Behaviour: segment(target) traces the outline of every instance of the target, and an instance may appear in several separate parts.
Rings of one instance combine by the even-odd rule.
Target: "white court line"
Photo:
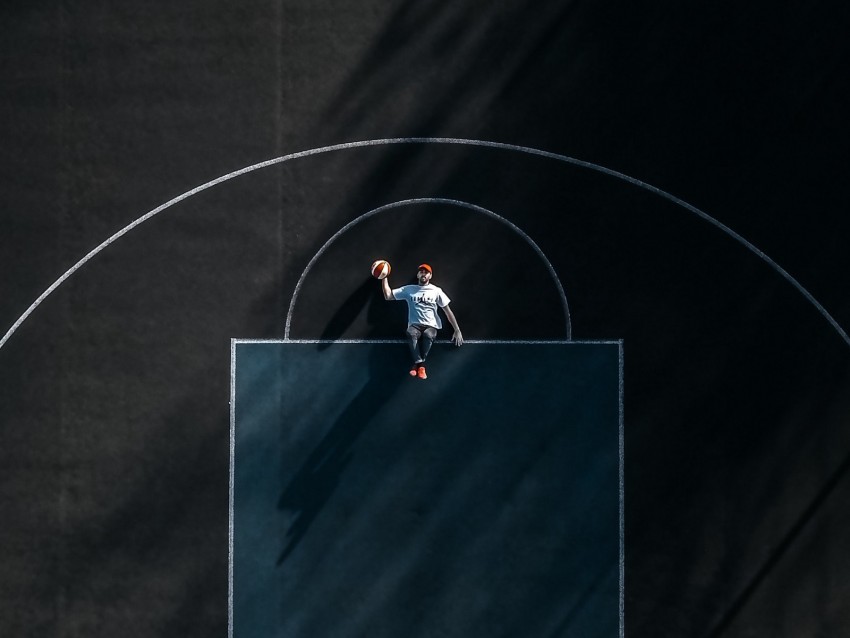
[[[467,139],[427,137],[423,138],[398,138],[369,140],[332,145],[290,154],[255,164],[227,174],[197,187],[170,200],[139,218],[107,239],[87,254],[39,296],[0,339],[1,349],[19,327],[48,296],[83,265],[112,243],[142,223],[177,203],[213,186],[253,171],[292,160],[325,153],[356,148],[400,144],[439,144],[472,146],[515,151],[563,162],[593,170],[616,178],[649,191],[674,203],[711,224],[740,243],[764,261],[794,287],[819,311],[846,343],[850,346],[850,337],[830,314],[801,284],[769,257],[751,243],[722,223],[690,204],[656,187],[637,179],[599,165],[558,154],[528,147],[502,143]]]
[[[231,341],[236,344],[371,344],[407,344],[406,340],[382,339],[341,339],[337,340],[329,339],[263,339],[235,338]],[[484,340],[464,339],[463,344],[506,345],[620,345],[623,340],[494,340]],[[450,339],[435,340],[435,345],[444,344],[454,344]]]
[[[625,455],[624,414],[624,343],[620,339],[619,346],[619,430],[619,461],[618,465],[619,479],[619,617],[620,621],[619,638],[625,638],[625,491],[624,487],[625,475],[624,471]]]
[[[488,216],[506,225],[525,240],[544,262],[557,287],[564,312],[566,325],[565,334],[568,340],[571,336],[571,322],[569,308],[566,296],[560,280],[550,261],[536,243],[523,231],[507,219],[485,208],[466,202],[458,200],[441,198],[418,198],[398,201],[378,207],[359,216],[338,230],[317,252],[309,262],[298,281],[292,297],[287,315],[284,334],[285,339],[289,338],[292,318],[296,302],[302,286],[309,272],[318,260],[330,246],[334,242],[343,234],[361,222],[378,214],[392,209],[410,205],[427,204],[452,205],[468,209]]]
[[[234,576],[234,540],[235,518],[235,454],[236,446],[235,423],[236,418],[235,409],[236,387],[236,341],[231,339],[231,354],[230,363],[231,367],[230,392],[230,448],[229,471],[229,509],[228,526],[229,530],[228,553],[228,637],[233,638]]]

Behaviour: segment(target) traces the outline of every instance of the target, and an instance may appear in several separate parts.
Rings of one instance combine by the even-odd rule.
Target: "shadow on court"
[[[320,340],[333,340],[341,338],[345,332],[370,301],[374,301],[377,286],[374,279],[368,278],[363,281],[343,302],[331,318],[321,335]]]
[[[286,545],[277,561],[278,565],[282,564],[295,549],[338,486],[344,472],[352,458],[354,445],[370,422],[370,417],[382,407],[396,391],[401,382],[412,382],[403,375],[402,361],[392,369],[388,369],[386,357],[380,357],[376,349],[370,352],[368,369],[364,373],[368,379],[366,384],[338,417],[328,432],[285,488],[278,502],[278,508],[292,514],[294,519],[286,533]],[[374,282],[366,282],[371,284],[367,290],[364,284],[343,306],[359,311],[364,296],[367,301],[374,287]],[[351,379],[362,378],[364,370],[350,369]],[[328,349],[330,344],[318,344],[317,351]],[[346,320],[346,311],[338,316],[341,321]]]
[[[404,328],[407,309],[403,302],[388,302],[383,299],[379,282],[370,276],[359,284],[346,282],[345,285],[351,285],[353,291],[340,305],[327,321],[326,325],[319,338],[324,341],[332,341],[342,339],[356,322],[365,311],[365,325],[359,339],[391,339],[396,340],[405,338]],[[416,283],[416,277],[412,276],[405,280],[396,275],[393,280],[392,287]],[[327,349],[330,344],[320,344],[320,350]],[[311,307],[311,312],[318,309]]]

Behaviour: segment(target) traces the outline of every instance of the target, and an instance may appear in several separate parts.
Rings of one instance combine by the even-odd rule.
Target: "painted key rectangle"
[[[427,381],[409,377],[406,346],[398,343],[232,342],[230,633],[234,638],[385,637],[455,636],[461,638],[580,636],[612,638],[623,634],[623,495],[622,348],[619,342],[468,343],[460,349],[437,343],[429,360]]]

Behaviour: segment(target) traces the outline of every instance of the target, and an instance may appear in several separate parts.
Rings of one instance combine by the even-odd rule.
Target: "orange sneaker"
[[[409,372],[410,376],[415,377],[417,376],[419,367],[420,364],[416,363],[414,363]]]
[[[418,369],[417,376],[421,379],[427,379],[427,375],[425,367],[423,364],[420,364]]]

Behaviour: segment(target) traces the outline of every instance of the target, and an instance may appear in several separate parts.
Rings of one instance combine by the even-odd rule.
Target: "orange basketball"
[[[371,267],[371,272],[372,276],[380,280],[386,278],[390,274],[391,268],[390,264],[385,260],[376,260]]]

